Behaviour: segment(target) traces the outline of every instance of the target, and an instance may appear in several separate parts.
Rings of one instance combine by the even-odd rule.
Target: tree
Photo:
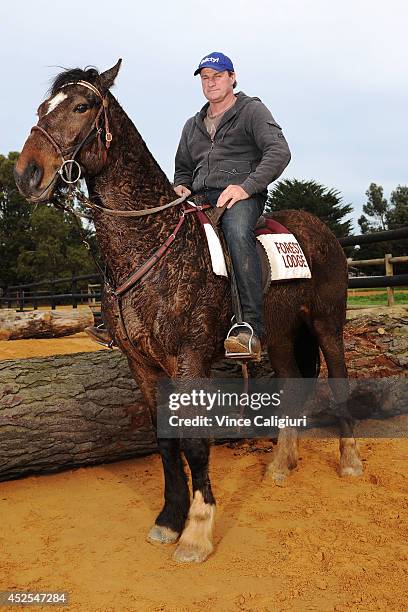
[[[364,214],[359,218],[358,223],[363,234],[392,229],[397,229],[403,227],[408,227],[408,186],[403,186],[399,185],[392,192],[389,201],[384,197],[383,187],[372,182],[366,192],[367,201],[363,208]],[[408,254],[408,240],[394,241],[377,243],[362,245],[357,258],[364,259],[382,258],[386,253],[390,253],[396,256]],[[370,273],[384,274],[384,266],[380,266],[376,268],[370,266]],[[405,271],[406,266],[397,268],[401,272]]]
[[[51,206],[43,205],[33,210],[30,220],[30,226],[29,230],[33,248],[29,250],[21,249],[16,262],[16,272],[18,277],[32,280],[47,279],[94,272],[94,264],[83,244],[76,224],[72,216]]]
[[[34,205],[27,202],[19,193],[14,182],[13,169],[19,154],[13,151],[6,157],[0,154],[0,286],[4,286],[76,274],[83,274],[95,272],[95,265],[88,251],[83,244],[77,225],[72,215],[45,204]],[[86,237],[94,243],[93,229],[84,227],[83,231]]]
[[[398,185],[396,189],[391,192],[390,202],[392,207],[388,215],[387,220],[389,229],[396,229],[402,227],[408,227],[408,186],[404,186]]]
[[[266,205],[266,210],[271,212],[286,209],[299,209],[307,211],[318,217],[327,224],[337,237],[341,237],[349,235],[352,230],[352,220],[344,220],[344,217],[352,212],[352,206],[348,204],[343,204],[339,192],[334,189],[330,189],[312,180],[308,181],[302,181],[295,179],[286,179],[276,183],[274,187],[269,193]]]
[[[371,218],[371,221],[363,214],[358,221],[358,222],[362,230],[366,233],[378,230],[385,230],[387,227],[387,217],[389,213],[389,206],[387,201],[383,196],[383,187],[375,184],[376,183],[371,183],[368,190],[366,191],[367,203],[363,205],[363,212]]]
[[[0,154],[0,286],[13,283],[16,279],[15,267],[19,252],[23,249],[31,249],[31,241],[29,236],[30,218],[32,206],[19,194],[14,181],[13,172],[14,166],[18,157],[18,152],[12,152],[6,157]]]

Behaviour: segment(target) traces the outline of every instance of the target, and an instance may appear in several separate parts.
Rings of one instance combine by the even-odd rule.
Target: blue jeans
[[[243,319],[252,326],[256,335],[260,338],[264,332],[263,309],[263,296],[261,266],[256,248],[256,239],[254,229],[258,219],[263,211],[266,199],[263,195],[256,194],[250,198],[236,202],[231,208],[226,210],[221,219],[221,226],[228,245],[235,273],[243,314]],[[219,196],[223,190],[215,190],[211,189],[200,192],[213,207],[215,207]]]

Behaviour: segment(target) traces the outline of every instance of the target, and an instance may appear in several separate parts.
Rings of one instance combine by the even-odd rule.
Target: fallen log
[[[119,351],[102,351],[93,353],[80,353],[51,357],[4,361],[0,362],[0,481],[36,472],[51,471],[82,465],[113,461],[147,454],[156,450],[156,444],[148,413],[141,399],[141,394],[130,374],[126,360]]]
[[[130,373],[126,358],[117,350],[16,360],[0,361],[0,481],[33,473],[45,472],[141,456],[157,450],[155,438],[148,413],[139,390]],[[347,362],[351,378],[382,378],[387,381],[407,376],[408,320],[405,313],[392,318],[386,314],[359,316],[348,322],[345,332]],[[386,418],[393,414],[406,414],[405,395],[398,401],[391,401],[386,387],[381,398],[377,387],[372,391],[367,387],[362,419],[371,415],[377,410],[380,417]],[[212,375],[219,378],[240,377],[240,366],[222,360],[213,368]],[[272,373],[266,359],[260,364],[250,364],[251,377],[270,377]],[[323,414],[326,408],[324,403],[316,407],[316,414]]]
[[[60,337],[74,334],[83,331],[85,327],[93,325],[93,314],[89,307],[80,309],[62,310],[39,310],[27,312],[18,312],[13,309],[0,309],[0,340],[8,340],[34,338],[47,338]]]

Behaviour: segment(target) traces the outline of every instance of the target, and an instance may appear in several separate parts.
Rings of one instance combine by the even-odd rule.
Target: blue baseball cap
[[[222,53],[220,52],[213,52],[205,56],[200,62],[199,66],[194,73],[194,76],[200,73],[203,68],[211,68],[217,71],[224,71],[226,70],[234,72],[234,68],[231,59]]]

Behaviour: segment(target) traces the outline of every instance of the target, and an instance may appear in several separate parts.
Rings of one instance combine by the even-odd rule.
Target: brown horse
[[[187,215],[184,225],[171,246],[145,279],[136,284],[122,297],[122,318],[111,285],[118,286],[139,266],[147,260],[168,237],[180,220],[180,207],[172,207],[155,214],[131,218],[110,215],[100,208],[94,208],[93,215],[98,241],[108,269],[110,282],[105,288],[102,304],[103,314],[111,335],[127,357],[131,371],[142,392],[154,423],[156,416],[155,389],[159,377],[209,378],[212,363],[223,354],[223,340],[229,327],[231,312],[229,282],[213,274],[199,223],[194,214]],[[49,202],[60,185],[61,158],[75,157],[86,180],[90,200],[105,209],[127,211],[150,209],[174,200],[174,190],[131,121],[109,91],[119,71],[120,62],[100,75],[95,69],[65,71],[54,80],[50,96],[38,108],[38,123],[27,139],[15,169],[16,182],[22,194],[31,202]],[[306,212],[289,210],[272,215],[298,238],[312,272],[312,279],[273,284],[265,298],[266,343],[271,363],[278,378],[317,377],[319,366],[319,346],[325,358],[335,400],[343,404],[347,374],[343,344],[347,283],[346,259],[336,238],[320,220]],[[211,553],[215,503],[208,474],[209,442],[203,439],[158,439],[165,475],[164,506],[149,533],[149,539],[165,543],[179,541],[174,557],[180,561],[202,561]],[[297,464],[297,435],[293,428],[281,430],[273,461],[267,474],[276,479],[283,479]],[[362,470],[350,419],[340,415],[340,475],[358,475]],[[185,456],[192,475],[193,499],[191,503],[181,452]]]

